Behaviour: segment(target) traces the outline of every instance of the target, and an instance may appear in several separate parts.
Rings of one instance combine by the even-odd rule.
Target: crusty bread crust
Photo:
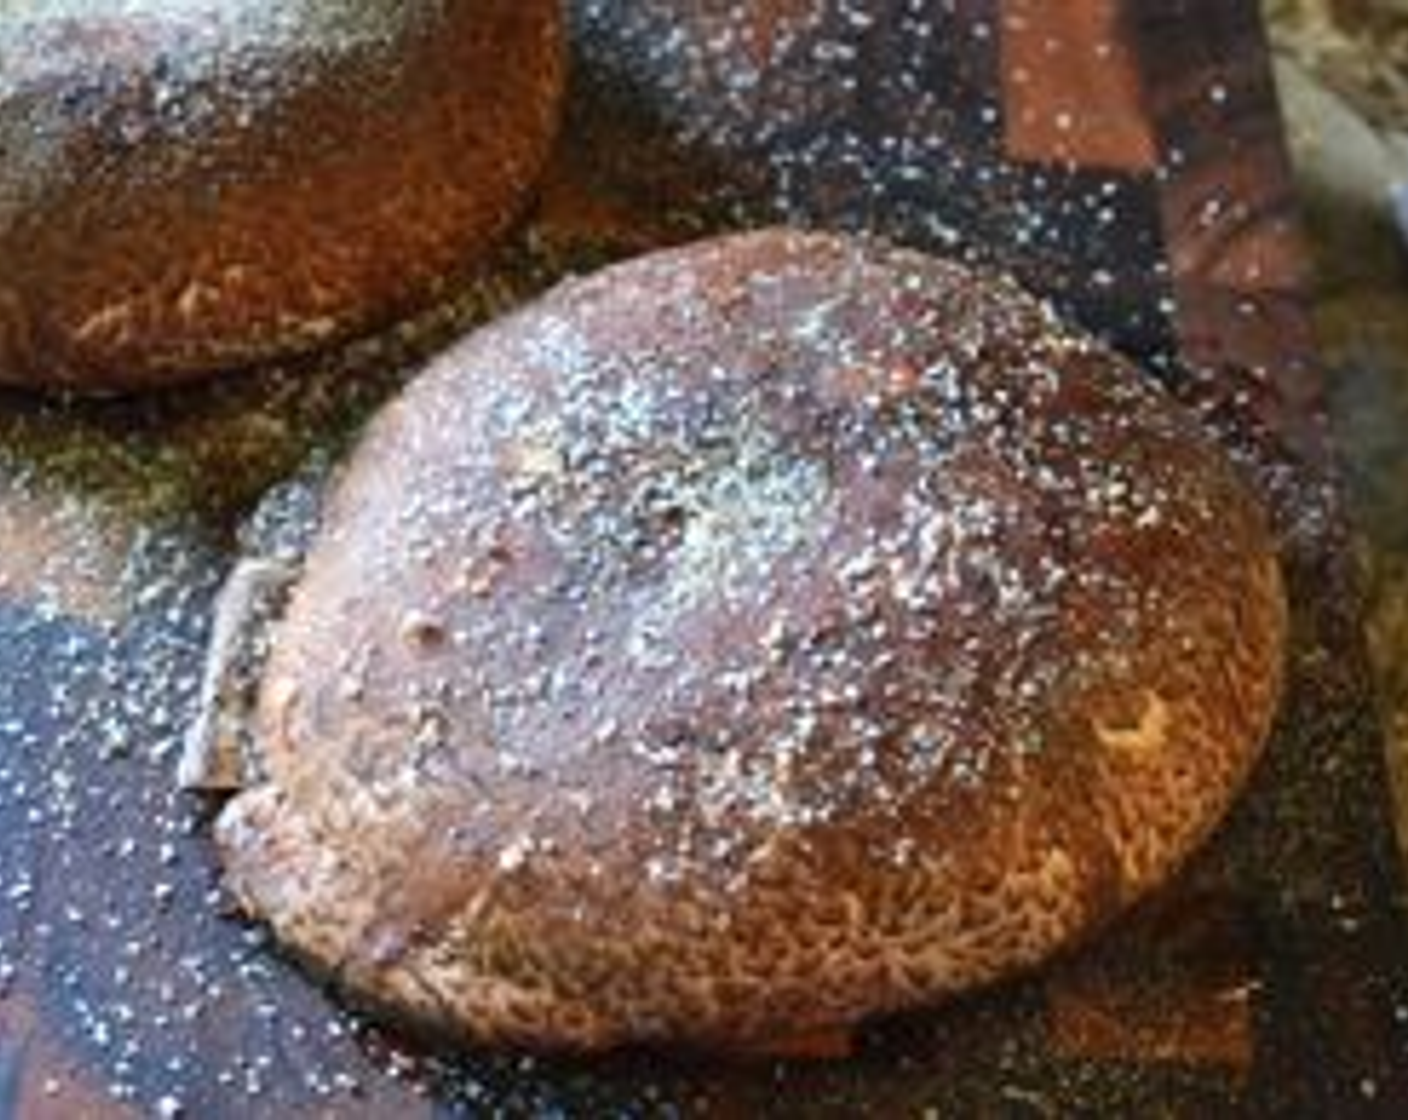
[[[1013,284],[873,241],[771,230],[660,253],[567,285],[449,351],[374,423],[333,492],[326,524],[272,645],[258,729],[268,779],[229,804],[217,828],[230,883],[246,909],[351,991],[462,1040],[587,1049],[658,1040],[739,1047],[931,1001],[1042,962],[1166,878],[1222,817],[1267,736],[1281,685],[1286,610],[1272,540],[1257,504],[1195,422],[1127,362],[1065,326]]]
[[[0,383],[107,392],[164,385],[313,348],[387,322],[431,297],[442,283],[469,268],[520,211],[545,161],[557,125],[564,75],[563,17],[557,0],[416,0],[392,4],[355,0],[177,0],[141,0],[111,5],[63,0],[26,0],[0,21]]]

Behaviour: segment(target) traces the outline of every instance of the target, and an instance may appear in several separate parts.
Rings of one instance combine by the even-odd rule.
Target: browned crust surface
[[[655,1038],[739,1046],[931,1000],[1040,962],[1164,878],[1216,824],[1256,758],[1280,692],[1285,610],[1277,564],[1259,508],[1193,421],[1121,359],[1064,327],[1013,285],[875,242],[772,231],[661,253],[568,285],[450,351],[375,423],[343,475],[265,674],[259,731],[269,778],[227,808],[218,831],[232,886],[250,912],[353,991],[464,1039],[590,1048]]]
[[[308,349],[391,320],[472,264],[520,210],[544,162],[556,126],[564,69],[562,13],[554,0],[415,0],[397,5],[350,0],[300,0],[296,3],[145,0],[110,6],[67,0],[23,0],[0,16],[0,383],[109,390],[165,384]]]

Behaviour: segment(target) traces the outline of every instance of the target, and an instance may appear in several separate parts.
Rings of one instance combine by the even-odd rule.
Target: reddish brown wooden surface
[[[919,42],[900,25],[910,3],[876,0],[871,30],[854,30],[872,75],[822,119],[757,145],[732,133],[714,143],[656,111],[651,72],[615,24],[661,0],[580,7],[573,117],[538,218],[473,294],[419,332],[300,370],[144,404],[57,410],[5,397],[0,443],[0,1118],[151,1116],[166,1099],[194,1117],[715,1114],[725,1116],[1101,1113],[1408,1114],[1408,937],[1353,577],[1321,414],[1290,188],[1261,32],[1250,0],[928,0],[932,37]],[[449,335],[563,273],[722,225],[781,219],[859,227],[1010,268],[1082,321],[1131,352],[1203,413],[1261,484],[1281,528],[1298,618],[1291,695],[1268,758],[1226,829],[1174,887],[1088,950],[1040,975],[957,1005],[867,1028],[849,1062],[733,1065],[642,1055],[589,1066],[479,1056],[431,1063],[342,1015],[318,988],[219,913],[200,807],[170,792],[168,745],[189,709],[211,592],[233,553],[233,528],[263,489],[348,428]],[[765,3],[735,48],[771,60],[804,3]],[[831,135],[857,136],[868,170],[862,183],[833,160],[798,169],[787,157]],[[886,73],[919,75],[932,101],[889,95]],[[897,154],[927,131],[938,137],[917,178]]]
[[[1152,171],[1160,162],[1154,120],[1146,109],[1136,46],[1121,26],[1124,14],[1120,0],[1089,0],[1081,4],[1054,5],[1038,0],[1011,0],[1004,8],[1001,37],[1006,153],[1012,160],[1041,163],[1062,162],[1139,174]]]

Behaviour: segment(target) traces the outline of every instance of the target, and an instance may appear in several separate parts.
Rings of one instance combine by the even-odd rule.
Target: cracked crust
[[[197,708],[199,714],[185,738],[177,770],[178,786],[187,791],[215,794],[235,792],[259,779],[257,751],[251,741],[252,719],[270,622],[276,617],[296,573],[288,564],[256,557],[239,562],[225,582],[214,606],[214,619]]]
[[[564,72],[563,17],[555,0],[417,0],[395,4],[342,0],[80,3],[69,0],[28,0],[13,11],[0,10],[0,261],[0,383],[102,392],[152,387],[304,351],[381,325],[421,304],[480,257],[522,208],[544,162],[556,127]]]
[[[1030,967],[1077,940],[1166,878],[1216,825],[1251,769],[1278,705],[1286,618],[1278,565],[1260,509],[1194,421],[1124,361],[1065,327],[1013,285],[877,242],[770,230],[654,255],[566,286],[451,350],[376,421],[344,471],[265,670],[257,736],[267,780],[231,801],[217,826],[229,883],[249,913],[356,996],[462,1041],[592,1049],[653,1040],[742,1048],[928,1002]]]

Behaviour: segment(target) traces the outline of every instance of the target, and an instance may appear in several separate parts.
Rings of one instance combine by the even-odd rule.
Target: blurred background
[[[1362,542],[1372,598],[1370,638],[1384,702],[1398,797],[1400,842],[1408,842],[1408,0],[1265,0],[1305,219],[1316,262],[1316,317],[1329,375],[1330,402]]]

